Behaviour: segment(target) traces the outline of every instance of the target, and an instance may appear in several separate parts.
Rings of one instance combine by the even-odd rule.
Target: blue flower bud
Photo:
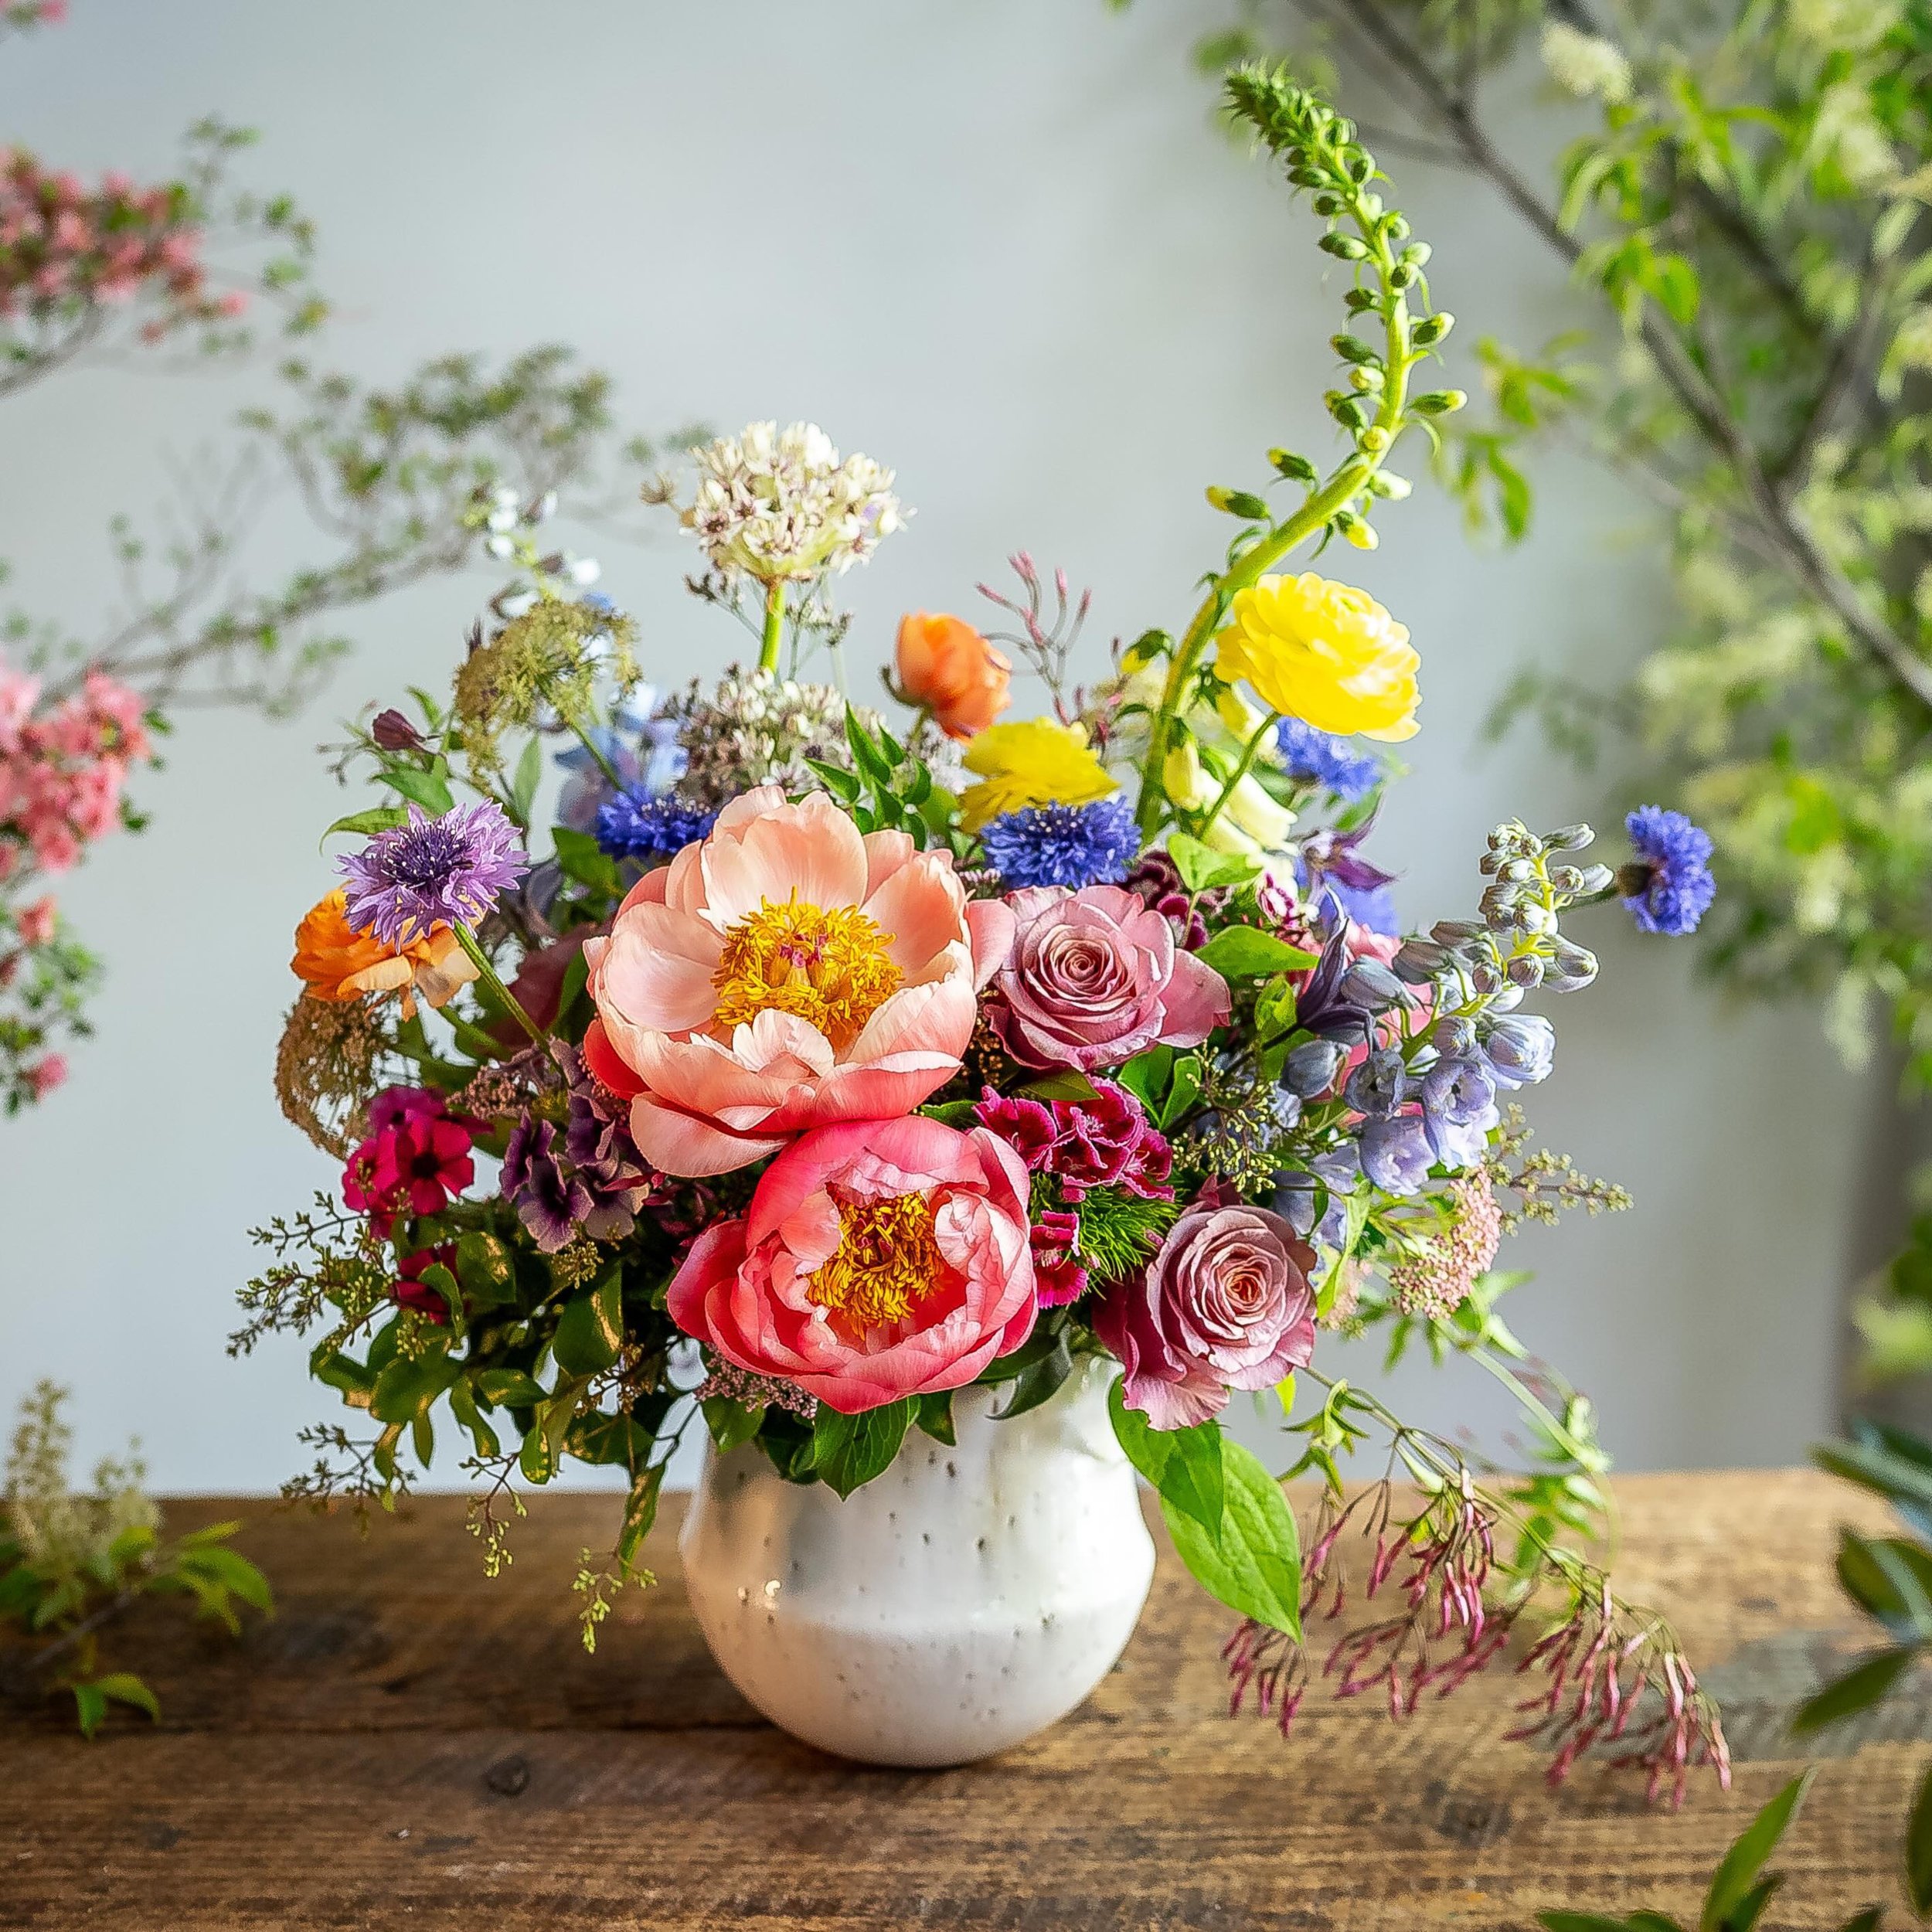
[[[1393,1048],[1383,1048],[1370,1053],[1351,1075],[1344,1093],[1349,1105],[1357,1112],[1374,1119],[1393,1114],[1407,1095],[1410,1083],[1401,1053]]]
[[[1317,1039],[1298,1046],[1287,1055],[1281,1076],[1281,1085],[1287,1090],[1306,1100],[1326,1093],[1333,1086],[1347,1057],[1347,1049],[1342,1043]]]
[[[1509,1014],[1492,1019],[1485,1030],[1481,1046],[1492,1076],[1498,1085],[1513,1089],[1539,1082],[1549,1076],[1553,1063],[1555,1031],[1549,1020],[1539,1015]]]

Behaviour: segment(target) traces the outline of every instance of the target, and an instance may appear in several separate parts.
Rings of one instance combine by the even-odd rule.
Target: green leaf
[[[627,1496],[625,1512],[615,1548],[620,1562],[627,1571],[632,1568],[645,1539],[654,1524],[666,1466],[660,1462],[636,1472]]]
[[[1904,1852],[1906,1889],[1913,1910],[1922,1920],[1932,1913],[1932,1767],[1920,1777],[1909,1817]]]
[[[1908,1648],[1883,1651],[1860,1662],[1806,1700],[1792,1716],[1790,1726],[1794,1735],[1803,1736],[1880,1702],[1914,1661],[1917,1652]]]
[[[1012,1391],[1005,1407],[992,1412],[995,1420],[1008,1420],[1042,1405],[1059,1390],[1073,1370],[1073,1357],[1065,1329],[1057,1332],[1052,1349],[1039,1361],[1030,1366],[1013,1380]]]
[[[498,1368],[483,1370],[474,1378],[476,1387],[484,1398],[495,1405],[515,1409],[532,1407],[546,1399],[548,1392],[526,1372],[520,1369]]]
[[[1186,833],[1177,832],[1170,835],[1166,849],[1189,893],[1242,884],[1257,876],[1260,869],[1258,861],[1243,855],[1222,853]]]
[[[911,1422],[914,1404],[910,1398],[846,1417],[821,1402],[813,1426],[813,1467],[819,1475],[842,1498],[884,1471],[894,1460]]]
[[[337,833],[348,833],[366,836],[393,828],[406,822],[406,812],[399,807],[385,807],[372,808],[339,818],[328,827],[322,835],[322,841]]]
[[[1760,1870],[1787,1829],[1802,1802],[1814,1772],[1808,1770],[1787,1784],[1758,1814],[1727,1851],[1712,1880],[1699,1920],[1699,1932],[1729,1932],[1733,1916],[1752,1895]]]
[[[1119,1070],[1117,1077],[1120,1083],[1141,1102],[1151,1114],[1158,1111],[1158,1098],[1166,1092],[1178,1050],[1168,1046],[1156,1046],[1132,1057]]]
[[[915,1417],[917,1427],[929,1437],[947,1446],[956,1446],[957,1438],[953,1410],[953,1390],[933,1392],[918,1399]]]
[[[433,815],[440,816],[452,809],[455,801],[446,779],[438,773],[409,766],[386,767],[377,774],[381,781]]]
[[[968,1100],[926,1104],[919,1111],[922,1115],[962,1131],[969,1130],[976,1124],[978,1102]]]
[[[757,1434],[764,1421],[766,1411],[764,1404],[752,1409],[723,1396],[707,1398],[701,1405],[708,1429],[719,1454],[750,1441]]]
[[[1253,977],[1311,968],[1318,963],[1317,956],[1291,945],[1273,934],[1253,927],[1237,925],[1225,927],[1196,951],[1195,957],[1226,978]]]
[[[1087,1104],[1100,1097],[1091,1079],[1083,1073],[1069,1069],[1026,1082],[1018,1090],[1029,1098],[1043,1100],[1060,1100],[1076,1104]]]
[[[512,815],[518,825],[528,828],[534,801],[544,767],[541,740],[533,734],[524,747],[512,781],[510,794]]]
[[[1175,1061],[1170,1087],[1158,1114],[1157,1124],[1164,1131],[1180,1120],[1199,1097],[1203,1084],[1203,1070],[1199,1056],[1190,1053]]]
[[[1156,1491],[1164,1503],[1192,1519],[1212,1538],[1219,1539],[1223,1519],[1225,1482],[1222,1431],[1213,1420],[1168,1430],[1156,1430],[1144,1414],[1126,1406],[1123,1381],[1117,1378],[1109,1391],[1109,1409],[1116,1437],[1130,1462]]]
[[[273,1600],[270,1586],[261,1570],[237,1552],[221,1546],[211,1546],[182,1553],[177,1560],[181,1569],[196,1570],[224,1587],[242,1601],[266,1614],[273,1614]]]
[[[1682,255],[1668,254],[1656,258],[1650,281],[1651,291],[1670,317],[1682,327],[1689,327],[1696,319],[1699,307],[1700,287],[1697,272],[1691,263]]]
[[[1883,1909],[1881,1906],[1867,1908],[1855,1915],[1838,1928],[1838,1932],[1881,1932],[1883,1917]]]
[[[93,1679],[92,1687],[104,1696],[145,1712],[153,1722],[160,1722],[161,1708],[158,1699],[149,1686],[137,1675],[125,1672],[114,1672]]]
[[[459,1378],[449,1391],[451,1409],[458,1424],[469,1434],[479,1457],[495,1458],[501,1454],[501,1441],[495,1430],[482,1415],[468,1382]]]
[[[369,1412],[376,1420],[396,1424],[413,1424],[425,1419],[437,1398],[453,1384],[460,1372],[460,1364],[440,1349],[417,1358],[398,1356],[379,1375],[370,1396]]]
[[[561,825],[553,828],[552,837],[554,856],[566,876],[595,892],[614,896],[620,893],[621,881],[615,862],[598,846],[592,835]]]
[[[79,1727],[84,1738],[93,1739],[106,1713],[107,1698],[96,1682],[77,1682],[70,1686],[76,1703]]]
[[[474,1308],[494,1307],[515,1301],[517,1296],[514,1264],[509,1247],[498,1236],[481,1230],[471,1230],[461,1236],[457,1243],[456,1273],[465,1297]]]
[[[551,1347],[559,1367],[573,1376],[587,1376],[606,1371],[617,1362],[622,1342],[621,1270],[614,1266],[597,1284],[570,1298],[560,1316]]]
[[[1301,1577],[1298,1527],[1278,1483],[1252,1453],[1223,1437],[1222,1451],[1224,1500],[1219,1536],[1212,1535],[1190,1515],[1162,1499],[1163,1514],[1179,1553],[1194,1578],[1212,1595],[1235,1611],[1301,1641],[1300,1603]]]

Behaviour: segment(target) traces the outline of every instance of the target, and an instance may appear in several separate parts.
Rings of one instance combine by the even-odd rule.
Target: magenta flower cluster
[[[111,832],[119,822],[125,780],[131,765],[151,755],[140,696],[100,672],[89,672],[77,693],[49,710],[38,711],[42,688],[38,679],[0,663],[0,881],[15,876],[25,863],[46,873],[66,871],[79,861],[87,845]]]
[[[449,1114],[444,1096],[428,1090],[392,1087],[377,1097],[369,1107],[369,1133],[350,1156],[343,1175],[344,1200],[352,1210],[366,1215],[378,1233],[387,1236],[399,1219],[437,1214],[474,1182],[471,1124]]]

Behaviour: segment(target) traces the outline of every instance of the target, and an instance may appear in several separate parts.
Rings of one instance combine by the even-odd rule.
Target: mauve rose
[[[1153,1045],[1196,1046],[1230,1015],[1227,984],[1217,972],[1177,946],[1169,923],[1133,893],[1111,885],[1092,885],[1075,891],[1055,887],[1031,888],[1010,895],[1008,902],[1019,923],[1012,951],[995,982],[1001,998],[992,1008],[992,1024],[1013,1059],[1036,1067],[1071,1066],[1083,1071],[1118,1065]]]
[[[1126,1404],[1144,1413],[1155,1429],[1174,1429],[1208,1420],[1225,1407],[1230,1390],[1267,1389],[1312,1358],[1315,1300],[1308,1277],[1316,1257],[1281,1216],[1239,1202],[1202,1201],[1193,1204],[1177,1220],[1143,1274],[1114,1287],[1094,1315],[1094,1333],[1123,1362]]]

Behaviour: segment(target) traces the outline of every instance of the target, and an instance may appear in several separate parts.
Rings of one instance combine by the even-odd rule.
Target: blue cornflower
[[[1617,886],[1640,930],[1678,937],[1694,931],[1716,896],[1716,886],[1708,866],[1713,847],[1711,838],[1682,813],[1651,804],[1632,810],[1625,822],[1638,857],[1617,871]]]
[[[1000,815],[987,823],[980,835],[985,855],[1009,890],[1051,886],[1077,888],[1094,883],[1118,883],[1138,855],[1141,841],[1132,812],[1124,798],[1116,796],[1083,805],[1056,804],[1027,807]]]
[[[671,795],[651,796],[633,787],[603,804],[598,809],[594,835],[600,849],[612,859],[647,859],[672,857],[690,843],[708,835],[718,815]]]
[[[1383,767],[1377,758],[1352,752],[1347,739],[1326,733],[1296,717],[1283,717],[1277,726],[1277,743],[1290,775],[1301,781],[1320,784],[1343,803],[1355,803],[1364,797],[1383,778]]]

